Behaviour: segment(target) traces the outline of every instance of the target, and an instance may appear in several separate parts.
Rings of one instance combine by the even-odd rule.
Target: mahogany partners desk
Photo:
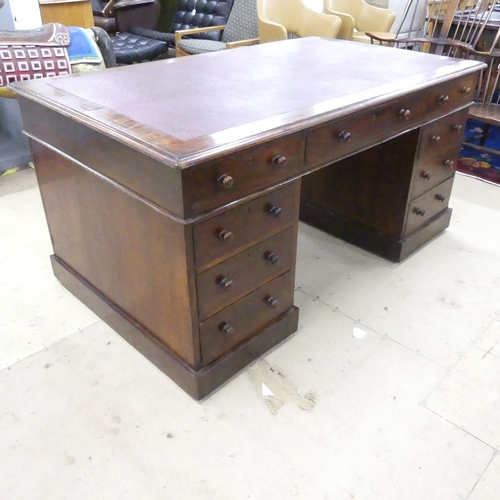
[[[451,212],[447,205],[464,124],[481,63],[343,41],[305,38],[71,76],[15,84],[27,133],[31,140],[38,179],[54,251],[52,258],[54,273],[64,285],[195,399],[200,399],[297,329],[299,311],[293,304],[299,207],[302,220],[393,260],[400,261],[447,227]]]

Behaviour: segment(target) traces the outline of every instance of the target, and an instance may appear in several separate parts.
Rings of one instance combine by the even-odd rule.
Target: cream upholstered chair
[[[261,43],[287,39],[295,36],[299,37],[314,36],[318,36],[328,38],[336,38],[341,28],[342,20],[336,16],[323,14],[313,11],[299,0],[257,0],[257,7],[259,30],[259,37]]]
[[[374,33],[378,32],[387,33],[391,28],[397,15],[392,11],[388,9],[379,8],[366,3],[365,0],[324,0],[324,13],[336,15],[342,19],[342,26],[338,38],[363,42],[370,43],[370,38],[364,33],[369,32]]]

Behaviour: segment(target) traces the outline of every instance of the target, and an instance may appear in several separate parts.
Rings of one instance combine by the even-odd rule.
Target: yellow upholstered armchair
[[[257,6],[259,34],[260,42],[262,43],[286,39],[295,36],[299,37],[314,36],[318,36],[328,38],[336,38],[341,28],[342,21],[338,16],[322,14],[312,10],[301,2],[301,0],[257,0]]]
[[[365,0],[324,0],[324,13],[336,15],[342,19],[342,26],[337,38],[370,43],[370,38],[364,33],[369,32],[373,33],[380,32],[387,33],[391,28],[397,15],[392,11],[388,9],[378,8],[366,3]]]

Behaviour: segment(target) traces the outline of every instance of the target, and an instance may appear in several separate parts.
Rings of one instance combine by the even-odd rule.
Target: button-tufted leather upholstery
[[[171,33],[175,33],[175,31],[188,29],[222,25],[226,24],[227,20],[233,4],[233,0],[178,0],[177,6],[177,10],[174,16],[170,30]],[[194,38],[199,38],[213,40],[220,40],[221,36],[221,31],[212,31],[191,36]]]
[[[149,61],[154,59],[168,50],[168,46],[166,42],[152,39],[126,32],[121,32],[112,37],[112,43],[116,59],[118,64],[132,64],[139,61]]]
[[[113,47],[118,64],[130,64],[136,62],[151,60],[166,52],[169,46],[175,46],[175,30],[213,26],[225,25],[233,4],[233,0],[177,0],[177,10],[174,15],[168,34],[152,30],[147,26],[138,26],[129,28],[126,32],[122,32],[112,38]],[[213,31],[192,36],[198,38],[219,41],[221,37],[221,31]]]

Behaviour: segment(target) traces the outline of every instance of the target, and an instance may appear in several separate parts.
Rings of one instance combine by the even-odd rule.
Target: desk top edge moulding
[[[38,80],[12,85],[18,95],[37,101],[63,114],[70,114],[90,127],[110,136],[174,168],[184,168],[249,145],[258,143],[287,132],[293,132],[352,113],[359,107],[375,106],[394,97],[424,89],[458,74],[477,71],[480,62],[459,60],[409,51],[400,52],[388,47],[352,44],[346,40],[305,38],[241,48],[236,52],[228,51],[223,54],[206,54],[202,58],[159,61],[149,66],[147,72],[140,66],[114,68],[104,74],[100,72],[72,75],[71,79],[62,78]],[[173,106],[173,113],[163,114],[155,112],[159,103]],[[227,74],[227,65],[237,65],[237,77]],[[383,57],[386,70],[380,71],[379,57]],[[209,100],[207,96],[219,94],[225,98]],[[272,80],[275,90],[269,88],[268,82]],[[206,115],[200,116],[200,109],[206,109]],[[376,51],[380,52],[377,58],[370,55]],[[364,64],[351,64],[358,59]],[[281,99],[274,99],[277,90]],[[187,80],[178,76],[191,75]],[[95,87],[100,89],[97,96],[94,91]],[[307,67],[308,71],[296,72]],[[351,84],[346,85],[346,76]]]
[[[401,262],[444,231],[449,224],[452,211],[448,204],[464,127],[482,64],[377,46],[316,38],[278,42],[204,55],[110,69],[104,71],[12,84],[19,99],[26,134],[30,139],[41,196],[54,252],[51,258],[54,273],[61,283],[135,348],[197,401],[213,392],[251,362],[293,334],[298,329],[298,308],[293,304],[299,220],[392,261]]]

